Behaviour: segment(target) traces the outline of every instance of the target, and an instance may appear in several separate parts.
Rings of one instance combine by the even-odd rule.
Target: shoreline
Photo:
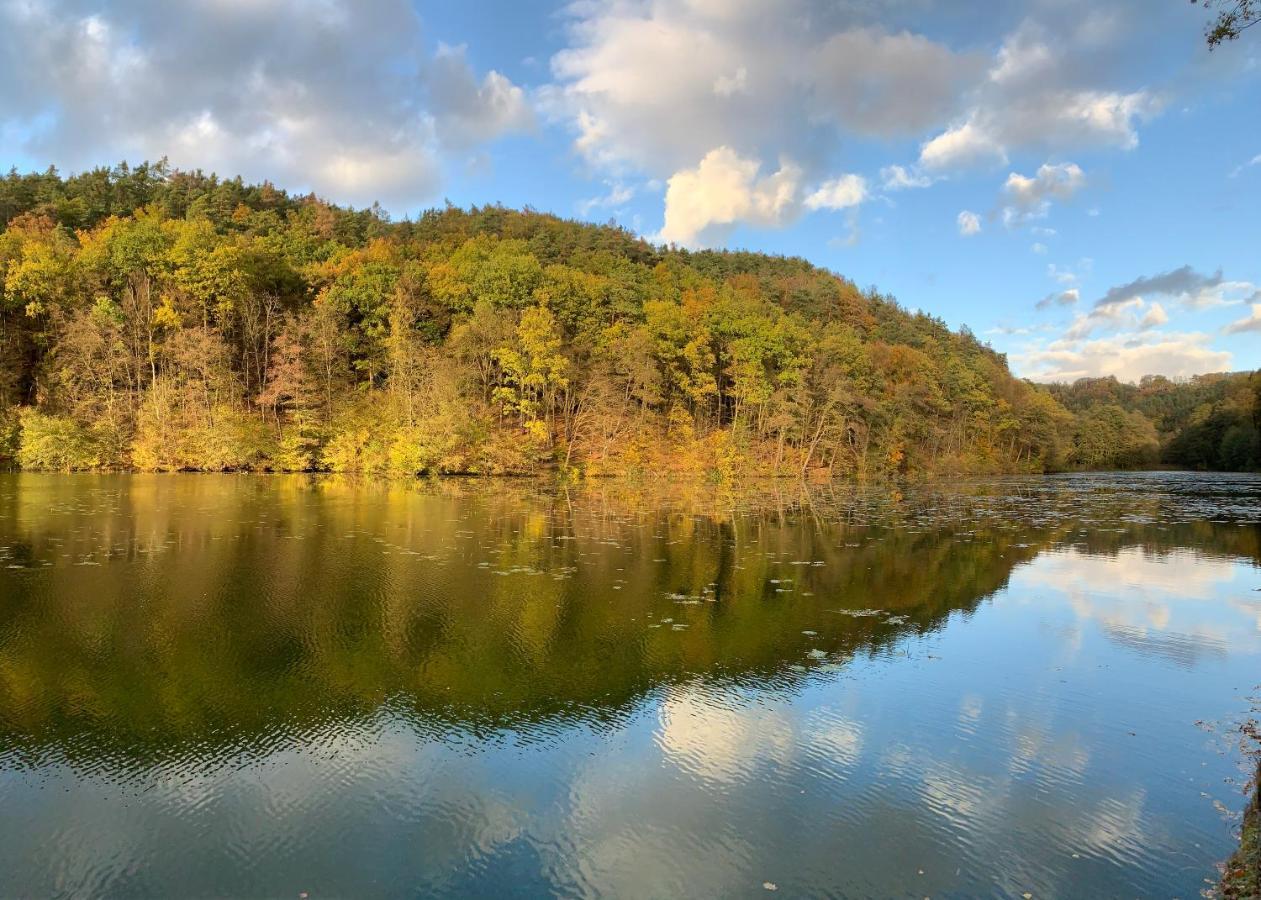
[[[1224,864],[1218,893],[1220,897],[1236,900],[1261,897],[1261,761],[1258,761],[1257,771],[1254,775],[1250,799],[1244,811],[1240,837],[1240,846]]]

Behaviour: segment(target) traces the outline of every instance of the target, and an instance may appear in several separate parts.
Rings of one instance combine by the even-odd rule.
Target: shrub
[[[19,417],[21,431],[17,455],[19,464],[25,469],[67,471],[99,468],[103,463],[99,441],[91,431],[69,417],[49,415],[28,407],[21,410]]]

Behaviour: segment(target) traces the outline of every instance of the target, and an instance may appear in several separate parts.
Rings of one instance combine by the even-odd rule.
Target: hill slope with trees
[[[499,207],[430,210],[414,221],[391,222],[382,211],[345,209],[276,189],[159,165],[100,169],[63,179],[55,170],[0,179],[0,453],[26,468],[81,469],[340,471],[403,475],[456,473],[687,474],[724,478],[747,474],[872,478],[1150,465],[1162,460],[1195,467],[1256,468],[1259,390],[1247,374],[1129,386],[1103,380],[1049,388],[1014,378],[1004,357],[971,335],[799,259],[740,252],[694,252],[653,246],[625,230]]]

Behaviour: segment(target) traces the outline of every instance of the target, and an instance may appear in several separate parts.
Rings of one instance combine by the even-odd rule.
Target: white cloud
[[[926,188],[932,185],[934,181],[932,177],[915,168],[909,169],[899,165],[891,165],[881,168],[880,173],[883,190],[891,191]]]
[[[1161,326],[1168,323],[1169,318],[1163,307],[1158,302],[1153,302],[1149,307],[1139,323],[1140,330],[1146,330]]]
[[[22,150],[66,167],[81,168],[120,158],[170,158],[175,165],[274,180],[298,190],[312,189],[338,201],[364,205],[378,199],[400,208],[430,200],[441,178],[447,147],[465,148],[529,124],[529,111],[522,90],[497,72],[474,75],[461,48],[441,48],[435,56],[425,52],[417,14],[406,0],[270,0],[266,3],[175,1],[166,4],[114,3],[86,16],[76,0],[48,0],[40,3],[0,3],[0,122],[27,132]]]
[[[1178,298],[1183,305],[1192,309],[1205,309],[1232,306],[1236,306],[1249,301],[1259,290],[1258,285],[1247,281],[1222,281],[1221,283],[1182,296]]]
[[[1095,306],[1088,312],[1077,316],[1066,331],[1064,337],[1070,340],[1084,339],[1099,331],[1116,331],[1127,330],[1137,332],[1145,332],[1165,324],[1170,320],[1163,306],[1156,302],[1149,303],[1140,297],[1134,297],[1124,302],[1105,306]]]
[[[791,223],[805,210],[855,210],[869,197],[866,179],[854,174],[844,174],[824,181],[803,198],[803,170],[791,160],[781,159],[779,169],[769,174],[761,175],[762,165],[758,159],[742,156],[730,147],[725,146],[709,151],[695,168],[679,170],[669,178],[666,189],[664,226],[655,237],[661,241],[694,247],[713,245],[735,225],[743,223],[772,228]],[[844,243],[851,244],[857,241],[857,222],[851,217],[850,234]]]
[[[1144,301],[1140,298],[1136,298],[1124,304],[1112,307],[1096,308],[1087,313],[1078,314],[1065,332],[1064,337],[1068,340],[1081,340],[1089,337],[1097,331],[1108,329],[1116,330],[1133,325],[1137,320],[1137,316],[1144,306]]]
[[[917,164],[883,166],[879,178],[885,192],[928,187],[946,171],[964,165],[1004,163],[1015,153],[1104,146],[1135,147],[1138,123],[1159,110],[1158,98],[1144,86],[1124,83],[1121,45],[1138,47],[1137,27],[1121,27],[1119,11],[1067,15],[1056,4],[1040,3],[1030,9],[1030,17],[989,53],[915,32],[926,21],[919,0],[896,2],[797,0],[721,2],[714,0],[575,0],[565,10],[567,46],[552,57],[553,82],[538,91],[548,116],[572,129],[576,151],[598,176],[664,178],[691,171],[713,148],[728,147],[744,160],[791,159],[807,184],[822,179],[852,137],[912,138],[922,142]]]
[[[821,149],[838,145],[840,131],[882,137],[918,134],[955,114],[962,91],[982,72],[979,58],[910,32],[885,30],[860,23],[853,14],[816,0],[780,0],[764,3],[710,3],[693,0],[622,0],[613,4],[575,3],[567,8],[568,46],[551,58],[555,82],[543,94],[550,113],[575,128],[578,152],[598,167],[626,166],[662,178],[693,164],[714,146],[730,146],[745,156],[809,158],[812,173]]]
[[[858,206],[868,197],[867,183],[863,177],[852,174],[846,174],[824,182],[805,199],[805,206],[811,210],[823,209],[838,210]]]
[[[677,172],[668,180],[665,202],[665,223],[658,237],[663,241],[689,246],[705,245],[735,223],[746,222],[763,226],[780,226],[795,217],[800,211],[800,168],[785,160],[774,174],[759,176],[760,161],[741,157],[731,147],[719,147],[707,153],[696,168]]]
[[[959,213],[956,220],[959,233],[963,236],[968,237],[978,234],[981,230],[981,222],[979,217],[975,212],[964,210]]]
[[[466,57],[466,48],[441,45],[426,70],[429,101],[428,111],[435,118],[435,130],[439,141],[459,147],[464,147],[489,141],[503,133],[526,130],[533,125],[533,113],[521,88],[496,71],[491,70],[478,82]]]
[[[970,120],[951,128],[923,144],[921,148],[920,164],[932,170],[969,166],[985,162],[1006,163],[1007,151],[991,133]]]
[[[1252,302],[1251,307],[1251,314],[1230,324],[1226,329],[1227,333],[1236,334],[1250,332],[1261,332],[1261,302]],[[1256,298],[1261,300],[1261,292]]]
[[[1103,68],[1099,61],[1114,50],[1099,29],[1063,28],[1057,33],[1030,20],[1005,40],[984,79],[970,94],[968,109],[955,123],[922,145],[920,163],[935,170],[1006,161],[1010,153],[1017,150],[1069,148],[1083,146],[1109,146],[1130,150],[1138,144],[1137,123],[1159,112],[1160,98],[1145,89],[1129,91],[1107,89],[1083,80],[1083,73],[1095,74]]]
[[[1033,218],[1042,218],[1047,215],[1052,199],[1063,201],[1069,199],[1087,185],[1084,171],[1074,163],[1068,162],[1054,165],[1044,163],[1032,177],[1013,172],[1009,174],[1003,188],[1006,205],[1003,210],[1004,222],[1009,225],[1019,224]]]
[[[810,0],[722,3],[695,0],[622,0],[611,4],[575,3],[566,9],[568,46],[552,58],[553,83],[539,90],[540,102],[550,117],[571,127],[579,156],[598,173],[611,177],[686,178],[714,148],[728,148],[743,160],[791,159],[807,184],[828,178],[828,163],[846,135],[889,137],[919,135],[956,115],[963,92],[984,72],[983,59],[909,31],[874,26],[852,7]],[[925,186],[929,181],[919,172],[904,170],[883,176],[891,189]],[[853,194],[830,194],[822,186],[811,195],[819,208],[853,207]],[[661,233],[688,236],[670,224]],[[757,204],[738,204],[757,214]]]
[[[1039,255],[1044,255],[1049,251],[1046,245],[1040,242],[1035,242],[1031,247],[1031,251]]]
[[[1229,370],[1233,358],[1229,352],[1215,350],[1209,346],[1210,336],[1202,333],[1173,333],[1154,332],[1146,334],[1119,334],[1108,338],[1087,341],[1061,340],[1044,345],[1034,344],[1011,356],[1022,376],[1044,381],[1071,381],[1084,377],[1114,376],[1123,381],[1136,382],[1144,375],[1157,374],[1173,377],[1187,377],[1196,374]]]

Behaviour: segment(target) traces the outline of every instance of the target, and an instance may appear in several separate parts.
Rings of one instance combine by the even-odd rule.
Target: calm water
[[[277,476],[0,476],[0,895],[367,897],[436,894],[672,897],[787,896],[1196,896],[1232,849],[1243,780],[1231,730],[1250,710],[1261,669],[1261,478],[1158,475],[1014,479],[894,493],[874,491],[648,498],[606,487],[565,495],[526,484],[373,485]]]

